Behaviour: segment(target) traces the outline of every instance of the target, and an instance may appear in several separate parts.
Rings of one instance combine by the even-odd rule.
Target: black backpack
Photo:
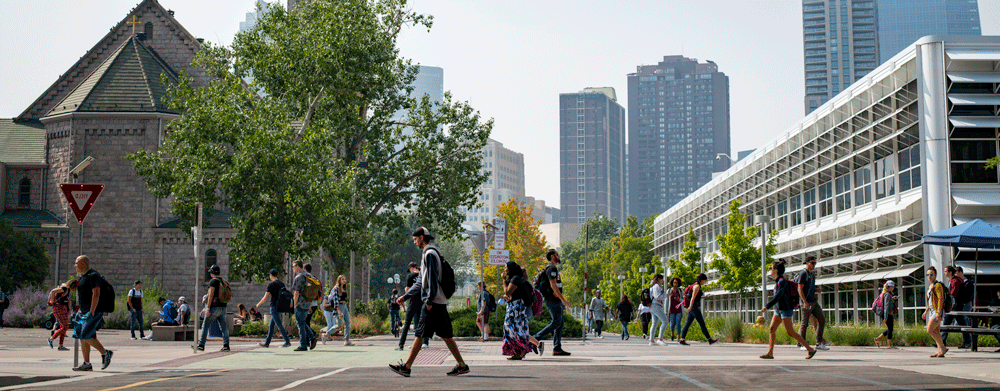
[[[293,313],[294,309],[292,307],[293,299],[293,295],[287,288],[284,287],[280,290],[277,298],[275,304],[279,313]]]
[[[547,268],[544,268],[536,274],[533,284],[534,288],[538,290],[542,293],[543,297],[552,297],[552,290],[550,282],[545,273]]]
[[[524,305],[529,308],[533,307],[535,297],[534,294],[534,289],[531,283],[527,281],[522,279],[519,288],[522,292],[521,293],[521,298]]]
[[[650,288],[647,287],[642,290],[640,296],[640,301],[644,306],[649,307],[652,303],[651,293]]]
[[[441,266],[439,282],[440,287],[445,295],[446,299],[450,299],[453,295],[456,289],[456,283],[454,271],[452,267],[444,258],[440,251],[435,247],[428,247],[428,251],[435,251],[441,262]]]
[[[485,292],[487,303],[487,312],[495,312],[497,309],[497,303],[495,298],[492,294],[487,291]]]
[[[171,306],[170,311],[168,315],[177,322],[180,322],[180,319],[178,319],[178,307],[176,303],[173,303]]]
[[[114,312],[115,308],[115,293],[114,289],[103,276],[96,272],[95,271],[98,285],[100,288],[100,295],[96,311],[107,314]]]
[[[968,279],[963,282],[961,287],[956,298],[956,303],[960,303],[964,304],[972,301],[974,297],[975,285],[974,281],[972,279]]]

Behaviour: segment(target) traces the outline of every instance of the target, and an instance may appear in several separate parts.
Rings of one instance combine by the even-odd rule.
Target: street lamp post
[[[767,255],[766,251],[767,241],[767,226],[770,222],[770,216],[766,215],[756,215],[754,218],[754,224],[760,224],[761,228],[761,271],[762,275],[761,286],[761,294],[762,299],[761,306],[762,308],[767,301],[766,296],[766,288],[767,278],[766,261]]]
[[[623,297],[625,294],[623,286],[624,281],[626,278],[627,277],[623,274],[619,274],[618,278],[620,282],[620,292]]]
[[[640,267],[639,270],[642,276],[642,287],[645,288],[645,280],[646,274],[648,271],[649,270],[645,267]]]
[[[699,249],[700,261],[701,269],[701,273],[705,273],[705,251],[707,250],[708,246],[708,242],[704,241],[697,241],[697,246]]]

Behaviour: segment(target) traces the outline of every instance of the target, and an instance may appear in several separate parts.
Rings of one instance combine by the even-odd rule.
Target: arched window
[[[25,178],[20,181],[19,190],[18,207],[26,208],[30,208],[30,200],[31,184],[29,178]]]
[[[153,24],[150,22],[146,22],[144,25],[144,34],[147,40],[153,38]]]
[[[212,276],[208,272],[209,268],[213,265],[217,265],[217,253],[215,249],[210,249],[206,251],[205,256],[206,265],[205,270],[205,280],[206,282],[210,280]]]

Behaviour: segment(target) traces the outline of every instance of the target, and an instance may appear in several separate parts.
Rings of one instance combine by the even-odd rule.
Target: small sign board
[[[509,250],[499,249],[489,249],[489,265],[504,265],[508,262],[510,258],[510,254]]]
[[[507,223],[506,219],[501,218],[497,218],[493,220],[493,224],[496,228],[494,235],[494,248],[500,249],[504,249],[505,245],[506,229]]]
[[[79,223],[82,224],[105,186],[101,184],[59,184],[60,188]]]

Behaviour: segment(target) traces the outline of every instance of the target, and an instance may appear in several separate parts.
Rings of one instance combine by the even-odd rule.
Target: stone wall
[[[20,208],[40,210],[44,208],[44,197],[45,185],[44,174],[45,168],[21,168],[14,166],[8,166],[6,169],[4,184],[5,189],[0,189],[0,191],[5,191],[4,203],[3,207],[7,209],[22,209]],[[20,184],[23,179],[28,179],[30,182],[30,201],[28,206],[24,206],[20,205]]]

